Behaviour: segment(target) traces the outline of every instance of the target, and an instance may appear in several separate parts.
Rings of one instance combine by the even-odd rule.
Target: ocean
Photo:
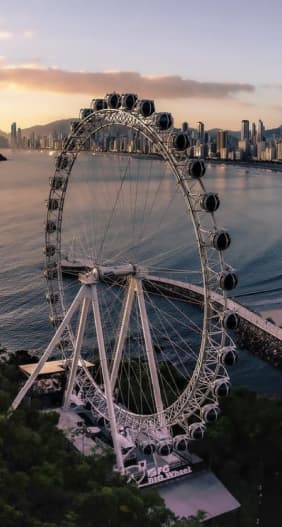
[[[48,317],[48,306],[45,298],[46,284],[43,274],[44,264],[44,227],[47,212],[46,203],[49,191],[49,177],[54,173],[54,156],[48,152],[4,151],[9,161],[0,163],[1,190],[0,197],[0,238],[1,260],[0,283],[0,309],[1,345],[10,350],[25,349],[44,350],[53,334],[53,330]],[[225,259],[238,271],[239,283],[233,294],[246,306],[282,322],[282,256],[281,223],[282,173],[264,169],[208,164],[205,179],[206,190],[218,192],[221,202],[220,210],[216,213],[218,225],[227,229],[231,233],[232,242]],[[234,384],[248,387],[267,394],[282,395],[282,373],[246,351],[241,351],[238,364],[230,373]],[[80,194],[75,208],[71,197],[66,203],[66,214],[68,230],[65,226],[67,240],[77,243],[76,231],[81,214],[90,214],[99,205],[99,216],[107,215],[106,204],[111,201],[111,185],[104,182],[105,164],[103,160],[104,167],[100,172],[101,185],[95,189],[96,201],[91,205],[92,194],[87,193],[89,185],[84,184],[84,193],[80,193],[80,188],[74,177],[73,195]],[[179,222],[185,213],[183,203],[180,212],[175,204],[172,213],[163,221],[166,241],[165,266],[172,266],[174,262],[180,274],[187,264],[193,273],[194,256],[187,250],[187,260],[182,257],[181,246],[183,241],[179,232]],[[156,208],[158,213],[149,220],[155,224],[159,222],[162,208],[169,208],[175,181],[162,185],[161,196],[157,198],[160,178],[158,161],[150,160],[150,170],[155,172],[155,181],[150,188],[151,198],[146,198],[147,209]],[[140,228],[137,237],[138,224],[146,225],[135,212],[135,225],[126,225],[127,236],[131,235],[141,242],[145,239]],[[153,252],[157,253],[153,238],[147,236],[146,261],[153,261]],[[92,177],[89,162],[81,158],[80,165],[85,172],[87,180]],[[88,243],[90,248],[89,232],[83,232],[84,245]],[[183,234],[190,240],[189,218],[187,221],[187,232]],[[144,161],[136,161],[142,173]],[[99,230],[99,221],[96,216],[96,229]],[[139,248],[134,248],[133,254],[138,255]],[[97,164],[101,161],[91,159]],[[100,246],[104,240],[99,239]],[[161,205],[156,204],[159,198]],[[180,237],[180,242],[174,243]]]

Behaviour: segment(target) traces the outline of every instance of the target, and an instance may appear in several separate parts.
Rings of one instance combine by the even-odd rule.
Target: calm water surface
[[[0,198],[0,237],[1,259],[0,288],[0,305],[1,343],[9,349],[44,349],[52,335],[52,330],[48,317],[48,308],[45,298],[45,281],[43,277],[44,258],[43,253],[46,207],[45,203],[49,189],[48,179],[54,170],[54,158],[47,153],[31,152],[7,152],[8,161],[0,164],[1,189]],[[273,309],[282,309],[282,251],[281,228],[282,173],[265,170],[251,169],[247,172],[244,167],[209,166],[205,178],[207,190],[213,190],[219,193],[221,200],[221,206],[217,214],[218,225],[227,228],[232,236],[232,244],[228,252],[228,261],[239,271],[239,285],[235,292],[241,303],[257,311],[269,311]],[[232,379],[234,383],[254,388],[265,393],[273,393],[282,395],[282,373],[244,351],[240,357],[238,365],[232,372]],[[251,296],[244,296],[247,292],[259,290],[259,294]],[[172,235],[177,228],[176,224],[170,228]]]

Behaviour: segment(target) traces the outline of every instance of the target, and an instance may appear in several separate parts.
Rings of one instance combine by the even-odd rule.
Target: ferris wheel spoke
[[[160,180],[157,188],[154,195],[152,202],[148,211],[145,209],[145,205],[147,208],[147,201],[144,206],[144,211],[141,225],[139,232],[138,240],[138,244],[144,241],[147,237],[146,233],[152,229],[148,229],[148,225],[151,225],[151,217],[157,202],[162,199],[163,190],[162,187],[166,178],[164,180]],[[172,206],[175,201],[176,197],[179,196],[179,189],[176,187],[174,191],[167,201],[164,210],[160,209],[159,217],[155,219],[154,224],[154,228],[155,232],[166,232],[166,226],[164,223],[168,216]]]
[[[148,257],[143,260],[144,265],[148,265],[150,267],[154,265],[157,270],[159,267],[155,265],[159,262],[162,262],[169,258],[170,260],[174,255],[174,257],[177,255],[182,254],[186,247],[186,245],[182,243],[180,246],[180,244],[170,249],[167,249],[162,252],[159,252],[159,253]],[[143,241],[149,241],[154,238],[150,237],[149,237],[148,238]]]
[[[129,166],[130,162],[130,158],[125,168],[123,176],[121,178],[120,184],[118,189],[114,203],[112,208],[110,214],[108,221],[106,225],[102,240],[98,251],[99,257],[102,259],[105,241],[106,241],[108,233],[111,227],[112,223],[115,213],[120,197],[122,191],[123,185],[127,176]]]
[[[141,228],[139,228],[139,232],[138,242],[140,243],[141,238],[141,234],[144,228],[144,225],[147,212],[147,208],[150,194],[152,177],[150,177],[147,182],[145,193],[143,206],[143,210],[141,211],[141,215],[140,224]],[[152,168],[153,162],[154,161],[150,160],[149,167],[149,173],[151,176],[152,172]]]
[[[154,304],[155,313],[157,318],[157,322],[155,330],[156,334],[155,342],[160,343],[164,335],[169,345],[167,352],[163,349],[161,345],[158,345],[158,349],[164,360],[164,364],[169,364],[172,359],[172,352],[174,356],[173,359],[177,361],[180,365],[182,374],[184,374],[188,380],[191,376],[191,372],[187,368],[187,358],[193,358],[194,365],[198,359],[194,349],[189,344],[186,339],[184,339],[179,332],[175,330],[175,324],[169,322],[169,316],[160,310]],[[172,376],[169,366],[167,367],[170,377]],[[186,362],[184,362],[183,353],[185,350]],[[189,354],[187,357],[187,349]],[[149,295],[146,297],[150,299]]]

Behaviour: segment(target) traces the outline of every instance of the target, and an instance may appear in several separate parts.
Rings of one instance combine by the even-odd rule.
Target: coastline
[[[218,159],[206,158],[205,161],[207,164],[209,163],[213,165],[226,165],[235,166],[243,168],[255,168],[265,170],[270,170],[274,172],[282,172],[282,162],[276,161],[251,161],[253,160],[246,161],[224,160]]]

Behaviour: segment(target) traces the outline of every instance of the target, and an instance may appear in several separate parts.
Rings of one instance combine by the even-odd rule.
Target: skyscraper
[[[222,149],[228,148],[227,147],[227,143],[228,131],[224,130],[220,130],[217,132],[216,141],[216,148],[217,154],[221,155],[220,154]]]
[[[252,145],[256,145],[257,137],[256,124],[254,123],[252,123],[251,132],[251,143]]]
[[[17,147],[20,148],[22,147],[22,137],[21,128],[18,128],[17,133]]]
[[[262,142],[264,139],[264,129],[265,131],[264,125],[262,120],[259,120],[258,124],[257,137],[257,142]]]
[[[241,140],[249,140],[249,120],[242,120],[241,125]]]
[[[203,145],[204,141],[204,134],[205,136],[204,127],[204,123],[202,122],[198,122],[198,138],[201,144],[202,143]]]
[[[14,148],[17,146],[17,126],[15,122],[11,124],[11,147]]]

